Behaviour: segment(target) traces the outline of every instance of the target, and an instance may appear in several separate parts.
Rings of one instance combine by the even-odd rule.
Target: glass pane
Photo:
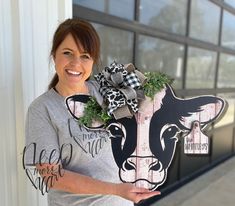
[[[198,1],[191,1],[191,6],[190,27],[190,37],[191,37],[209,42],[217,44],[218,42],[219,27],[220,13],[220,8],[211,2],[207,0],[202,0]]]
[[[186,88],[213,88],[214,86],[215,73],[216,63],[216,59],[217,55],[216,52],[212,52],[210,51],[191,47],[191,48],[188,49],[187,70],[186,81]]]
[[[139,69],[143,71],[159,71],[163,72],[167,74],[171,77],[175,79],[173,86],[175,88],[182,88],[182,75],[183,61],[184,49],[183,45],[178,44],[155,38],[140,35],[138,39],[138,50],[136,58],[136,64]]]
[[[135,19],[134,18],[134,13],[135,1],[133,0],[90,0],[73,0],[73,4],[81,5],[82,6],[92,9],[100,11],[106,13],[123,18],[131,20]]]
[[[228,12],[224,11],[223,20],[222,37],[222,46],[228,47],[234,49],[235,49],[235,20],[235,16]]]
[[[218,94],[218,96],[224,99],[225,99],[228,104],[228,108],[225,114],[223,115],[222,113],[222,117],[216,124],[215,122],[215,127],[219,127],[224,125],[229,124],[234,122],[235,103],[235,94],[233,93],[229,94]]]
[[[234,7],[235,7],[235,0],[225,0],[225,4],[226,3]]]
[[[228,87],[235,87],[235,56],[226,54],[221,54],[220,57],[219,71],[218,78],[218,83],[217,87],[219,88]]]
[[[101,53],[102,67],[109,66],[114,60],[115,62],[124,64],[129,63],[133,61],[133,34],[134,33],[123,30],[118,29],[111,27],[106,26],[99,24],[93,24],[100,37],[101,43]]]
[[[73,0],[73,4],[79,5],[92,9],[104,12],[105,10],[105,1],[103,0]]]
[[[187,0],[140,0],[140,14],[139,18],[140,22],[148,25],[154,27],[167,31],[180,34],[185,35],[186,31],[186,22]]]

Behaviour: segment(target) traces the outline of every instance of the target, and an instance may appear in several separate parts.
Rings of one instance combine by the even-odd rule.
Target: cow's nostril
[[[135,164],[134,163],[129,161],[125,161],[124,165],[124,169],[127,170],[136,170]]]
[[[158,163],[150,166],[149,170],[151,170],[158,171],[162,169],[162,167],[161,163],[158,162]]]

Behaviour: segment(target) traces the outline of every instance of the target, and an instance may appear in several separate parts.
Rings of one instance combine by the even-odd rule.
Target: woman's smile
[[[69,69],[64,70],[70,75],[76,76],[76,77],[80,76],[81,72],[74,71]]]

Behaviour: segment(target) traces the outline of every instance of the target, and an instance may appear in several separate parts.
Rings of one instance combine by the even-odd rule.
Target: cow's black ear
[[[194,115],[194,121],[198,120],[202,124],[208,124],[208,123],[213,121],[219,117],[222,113],[225,107],[225,101],[222,99],[218,97],[212,96],[201,96],[196,98],[188,99],[184,100],[184,107],[187,108],[187,114],[184,116],[183,116],[185,120],[186,120],[193,117]]]
[[[90,97],[89,95],[74,95],[70,96],[65,99],[65,103],[67,108],[69,112],[73,117],[74,118],[77,120],[82,116],[83,116],[84,107],[87,102],[89,101]]]
[[[200,96],[189,98],[184,99],[176,97],[172,88],[168,85],[166,87],[166,94],[164,98],[163,99],[163,105],[168,105],[164,107],[166,111],[167,112],[172,115],[175,116],[179,117],[181,122],[184,122],[184,126],[186,126],[186,128],[191,128],[191,125],[192,121],[200,121],[200,122],[202,126],[207,124],[210,122],[214,121],[219,118],[225,109],[226,102],[222,99],[222,98],[210,95]]]

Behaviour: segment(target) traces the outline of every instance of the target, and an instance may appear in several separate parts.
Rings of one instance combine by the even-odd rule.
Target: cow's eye
[[[161,137],[164,138],[171,138],[176,136],[179,131],[179,128],[175,125],[165,125],[162,130],[162,134]]]
[[[178,125],[172,124],[167,124],[163,126],[160,133],[160,139],[162,148],[164,151],[166,147],[165,142],[165,141],[170,140],[170,141],[174,140],[177,141],[177,137],[176,136],[179,131],[180,131],[178,127],[176,126]]]
[[[120,124],[116,123],[111,123],[113,124],[110,124],[107,128],[110,133],[112,137],[116,138],[121,137],[125,137],[125,131],[124,127]]]

